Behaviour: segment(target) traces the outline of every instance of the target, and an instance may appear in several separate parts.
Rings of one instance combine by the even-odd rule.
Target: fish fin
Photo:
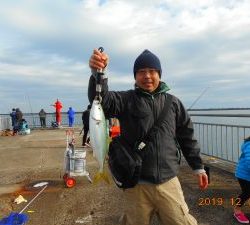
[[[110,179],[107,173],[105,172],[99,172],[94,176],[93,183],[93,184],[97,184],[97,183],[101,181],[99,180],[103,180],[108,184],[112,183],[110,181]]]
[[[109,135],[107,139],[107,144],[109,145],[111,143],[112,139]]]

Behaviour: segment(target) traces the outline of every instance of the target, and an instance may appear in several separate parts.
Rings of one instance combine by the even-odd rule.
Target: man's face
[[[136,77],[135,75],[136,81],[136,85],[144,90],[148,92],[153,92],[158,87],[160,80],[159,73],[157,70],[150,68],[144,68],[142,69],[141,69],[136,72]]]

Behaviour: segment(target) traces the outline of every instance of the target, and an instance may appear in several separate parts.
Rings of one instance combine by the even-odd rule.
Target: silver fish
[[[94,100],[91,107],[89,121],[90,140],[94,155],[96,158],[98,162],[99,168],[99,172],[95,175],[94,179],[94,183],[102,179],[106,181],[106,182],[110,184],[108,176],[106,172],[104,172],[104,165],[108,149],[109,143],[108,138],[107,125],[103,110],[99,100]]]

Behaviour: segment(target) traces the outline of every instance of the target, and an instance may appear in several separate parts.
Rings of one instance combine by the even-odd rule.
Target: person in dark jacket
[[[23,118],[23,114],[22,111],[18,108],[16,108],[16,117],[17,123],[21,123]]]
[[[44,109],[41,109],[39,113],[41,127],[44,128],[46,127],[46,111],[45,113]]]
[[[89,117],[90,113],[91,105],[88,105],[87,109],[83,112],[82,117],[83,127],[84,125],[83,130],[84,132],[82,142],[82,146],[85,147],[89,146],[90,139],[88,138],[87,137],[89,130]]]
[[[241,194],[235,199],[234,216],[240,223],[249,223],[249,220],[241,210],[242,206],[250,199],[250,137],[249,137],[244,140],[244,141],[241,146],[241,154],[236,168],[235,175],[237,178],[239,183],[242,190]]]
[[[69,127],[72,127],[74,123],[74,121],[75,111],[71,108],[73,107],[69,107],[69,110],[67,112],[68,115]]]
[[[208,178],[205,171],[200,154],[200,150],[197,141],[194,137],[194,131],[191,119],[183,105],[177,97],[173,96],[169,112],[157,133],[151,138],[151,142],[143,156],[142,169],[139,182],[134,188],[129,189],[125,189],[124,194],[127,206],[122,219],[123,224],[130,225],[149,225],[153,212],[157,213],[163,225],[196,225],[197,221],[189,212],[177,175],[179,170],[180,156],[178,148],[176,143],[178,142],[181,148],[182,153],[197,177],[198,183],[201,189],[207,188],[208,184]],[[135,59],[133,71],[135,80],[135,86],[134,90],[122,91],[112,91],[108,90],[107,79],[106,75],[102,76],[102,107],[107,118],[114,117],[119,119],[121,131],[120,137],[132,147],[144,137],[157,120],[165,103],[166,93],[169,89],[167,85],[161,81],[162,70],[159,58],[149,50],[145,50]],[[89,61],[89,65],[92,71],[92,75],[89,81],[89,87],[88,91],[89,101],[92,102],[96,93],[96,86],[95,71],[101,69],[105,69],[108,63],[108,55],[95,49]]]
[[[16,108],[16,123],[13,129],[14,130],[14,134],[16,134],[21,128],[23,118],[23,114],[21,110],[18,108]]]

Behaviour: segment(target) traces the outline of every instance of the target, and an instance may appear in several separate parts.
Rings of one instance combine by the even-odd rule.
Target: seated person
[[[26,120],[24,119],[23,118],[19,125],[18,133],[23,134],[30,134],[30,129]]]

